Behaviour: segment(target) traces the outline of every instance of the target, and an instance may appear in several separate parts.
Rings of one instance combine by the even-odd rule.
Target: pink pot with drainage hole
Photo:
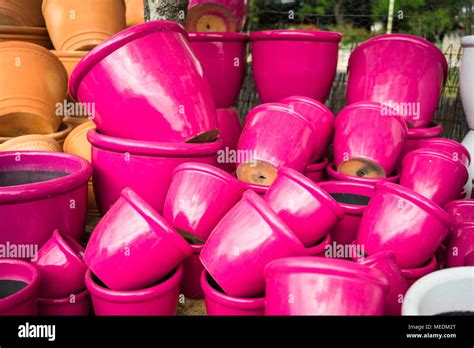
[[[408,128],[408,137],[404,147],[402,151],[402,156],[401,154],[399,163],[406,154],[418,148],[420,142],[426,139],[436,138],[441,136],[443,132],[443,128],[441,124],[432,122],[425,128]]]
[[[230,173],[234,172],[236,168],[236,159],[234,159],[232,153],[237,149],[237,145],[242,131],[242,126],[239,115],[235,108],[227,108],[225,109],[217,109],[217,114],[219,134],[219,138],[222,139],[223,145],[223,151],[219,152],[217,159],[219,167]]]
[[[437,270],[437,260],[434,255],[418,267],[402,269],[402,273],[406,280],[409,289],[418,279]]]
[[[38,298],[38,316],[88,316],[91,311],[91,302],[89,290],[85,289],[77,294],[72,294],[66,297],[62,298]]]
[[[453,226],[459,225],[470,224],[474,224],[474,199],[460,199],[462,200],[457,200],[450,202],[444,206],[444,210],[453,218]]]
[[[417,148],[422,149],[428,149],[437,152],[443,153],[449,156],[454,160],[458,160],[462,162],[466,167],[469,167],[471,160],[470,154],[466,148],[462,144],[450,139],[444,138],[429,138],[420,140],[417,144]]]
[[[447,246],[446,255],[446,268],[465,266],[474,266],[474,263],[472,263],[474,255],[474,225],[466,224],[468,225],[460,225],[455,227],[451,230]]]
[[[375,186],[377,183],[387,181],[387,182],[398,183],[400,179],[400,170],[396,169],[392,175],[388,177],[382,178],[370,178],[353,176],[338,172],[336,169],[334,162],[327,164],[326,170],[327,174],[330,180],[335,181],[346,181]]]
[[[305,175],[314,182],[316,183],[324,181],[326,181],[327,177],[326,172],[326,167],[328,166],[329,160],[326,158],[322,158],[321,160],[316,163],[311,164],[307,166],[305,171]]]
[[[245,22],[246,16],[248,9],[248,0],[189,0],[188,7],[188,11],[194,7],[203,4],[213,3],[225,8],[232,13],[235,21],[236,31],[241,31]],[[230,26],[230,23],[227,23],[228,19],[221,17],[225,21],[227,26]],[[212,12],[210,13],[214,15],[219,15]]]
[[[183,266],[183,276],[180,287],[180,291],[186,298],[195,299],[200,299],[204,298],[203,292],[201,286],[201,274],[204,268],[199,258],[203,245],[201,244],[190,244],[193,251],[192,255],[184,260],[182,264]]]

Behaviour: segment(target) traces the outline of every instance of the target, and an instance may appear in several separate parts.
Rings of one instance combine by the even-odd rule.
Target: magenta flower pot
[[[282,167],[278,172],[278,176],[265,195],[264,198],[270,207],[293,232],[298,237],[305,247],[312,246],[331,230],[344,216],[343,208],[339,205],[335,199],[308,178],[301,174],[291,169]]]
[[[138,290],[126,291],[116,291],[106,288],[90,270],[86,273],[86,285],[91,295],[92,303],[95,315],[100,316],[175,316],[178,304],[179,288],[183,273],[182,265],[180,266],[150,287]]]
[[[474,254],[474,225],[459,225],[451,230],[449,237],[446,253],[446,268],[465,266],[473,265],[472,262],[472,258]]]
[[[454,227],[458,225],[465,224],[474,224],[474,199],[464,199],[460,200],[457,200],[450,202],[444,206],[444,210],[453,218],[453,225]]]
[[[39,284],[39,274],[35,267],[24,261],[9,259],[0,259],[0,316],[29,316],[36,315],[37,311],[36,305],[37,301],[37,295]]]
[[[388,282],[384,275],[378,270],[363,266],[353,262],[343,260],[309,257],[302,257],[298,258],[285,258],[274,261],[265,268],[266,292],[265,315],[382,315],[384,310],[384,298],[388,290]]]
[[[452,222],[450,216],[435,203],[421,195],[403,186],[385,182],[377,184],[370,201],[365,211],[359,227],[356,244],[364,245],[365,251],[369,256],[381,251],[393,251],[396,256],[397,262],[402,269],[418,267],[433,255],[446,237]]]
[[[328,233],[313,245],[310,246],[306,248],[306,255],[309,256],[317,256],[324,257],[327,248],[331,243],[332,242],[331,235]]]
[[[469,167],[471,160],[470,154],[466,148],[462,144],[450,139],[444,138],[429,138],[420,140],[417,144],[417,148],[422,149],[428,149],[437,152],[443,153],[449,156],[454,160],[458,160],[462,162],[466,167]]]
[[[263,274],[263,268],[271,261],[283,257],[305,255],[305,248],[290,229],[258,194],[250,190],[244,193],[242,200],[233,207],[224,217],[216,227],[205,244],[200,257],[204,267],[226,294],[237,297],[257,297],[263,294],[265,286],[265,280]]]
[[[450,156],[430,150],[424,149],[420,149],[411,152],[405,156],[402,162],[402,167],[400,181],[400,185],[407,187],[416,192],[430,199],[434,202],[442,206],[451,201],[457,199],[464,186],[468,179],[469,175],[467,168],[460,160],[455,160]]]
[[[207,315],[212,316],[264,316],[265,297],[247,298],[233,297],[226,294],[222,290],[206,271],[203,271],[201,275],[201,284],[204,294]]]
[[[219,136],[223,143],[223,151],[220,151],[217,160],[219,167],[230,173],[234,172],[236,169],[236,160],[232,156],[232,151],[236,150],[239,139],[242,132],[242,125],[238,114],[236,108],[227,108],[225,109],[217,109],[217,113]]]
[[[38,295],[41,298],[61,298],[68,297],[69,295],[78,293],[85,289],[84,278],[87,268],[82,258],[85,249],[71,238],[61,235],[58,230],[55,230],[52,236],[41,248],[38,252],[36,259],[33,263],[39,271],[41,279]]]
[[[40,248],[51,236],[54,230],[57,229],[77,240],[83,236],[85,227],[87,208],[87,183],[92,173],[92,168],[87,161],[75,156],[60,153],[44,152],[1,152],[0,157],[0,183],[0,219],[1,223],[0,244],[34,245]]]
[[[428,262],[425,262],[420,266],[413,268],[401,269],[402,273],[406,280],[409,289],[418,279],[419,279],[428,274],[436,271],[437,267],[437,261],[434,255],[429,258]]]
[[[443,53],[433,44],[419,37],[405,34],[390,34],[377,36],[364,42],[354,49],[350,57],[348,65],[348,81],[346,99],[348,104],[364,101],[371,101],[383,103],[393,107],[395,112],[404,118],[406,122],[415,128],[428,127],[434,116],[442,90],[442,86],[447,76],[448,65]]]
[[[336,71],[338,58],[338,47],[342,37],[341,33],[318,31],[290,30],[269,30],[250,33],[250,39],[252,43],[252,64],[255,82],[262,103],[281,101],[284,98],[297,95],[313,98],[321,102],[325,101],[332,86]]]
[[[92,156],[94,191],[100,213],[104,215],[120,196],[121,191],[126,187],[130,187],[148,202],[157,212],[162,212],[165,199],[172,176],[173,170],[180,164],[192,161],[216,165],[216,154],[222,147],[221,140],[212,143],[192,144],[180,144],[164,143],[142,142],[105,136],[92,129],[88,134],[88,139],[92,145]]]
[[[239,181],[239,185],[241,186],[244,191],[249,190],[251,190],[263,197],[268,190],[269,188],[269,186],[254,184],[242,181]]]
[[[419,142],[425,139],[436,138],[441,136],[443,132],[443,128],[441,124],[432,122],[427,128],[408,128],[408,138],[402,151],[402,156],[401,154],[399,163],[406,154],[418,148]]]
[[[398,183],[400,178],[400,172],[397,168],[391,176],[383,178],[372,178],[362,177],[347,175],[343,173],[337,172],[334,162],[328,164],[326,168],[327,175],[330,180],[335,181],[346,181],[375,186],[377,183],[387,181],[387,182]]]
[[[203,245],[201,244],[190,244],[193,251],[192,255],[184,260],[182,264],[183,266],[183,277],[181,281],[180,287],[180,291],[186,298],[195,299],[203,299],[204,297],[200,281],[202,271],[203,272],[204,268],[199,258]]]
[[[232,20],[235,21],[235,31],[239,31],[242,30],[246,18],[248,2],[247,0],[189,0],[188,6],[188,10],[203,4],[212,3],[223,7],[232,13]],[[228,19],[222,17],[225,22],[227,27],[230,27],[231,25],[228,21]],[[214,13],[210,14],[219,15]]]
[[[73,295],[62,298],[38,298],[38,316],[88,316],[91,311],[91,302],[90,295],[89,291],[86,289],[76,295]]]
[[[326,167],[328,166],[329,160],[326,158],[322,158],[321,160],[316,163],[311,164],[306,167],[305,174],[309,179],[316,183],[323,182],[321,181],[326,181],[327,177],[326,172]]]
[[[108,287],[113,290],[131,290],[142,289],[150,286],[170,272],[186,258],[192,254],[192,250],[188,243],[158,214],[141,198],[129,188],[122,191],[121,196],[95,228],[88,243],[84,256],[85,262],[96,276]]]
[[[70,78],[69,93],[73,99],[86,103],[94,103],[95,107],[94,121],[99,131],[108,135],[130,139],[181,143],[197,137],[201,139],[208,139],[217,136],[217,124],[213,99],[211,90],[198,61],[188,44],[186,31],[177,23],[168,21],[152,21],[123,30],[93,49],[75,68]],[[155,47],[166,47],[165,53]]]
[[[217,109],[218,108],[229,108],[235,106],[244,79],[246,63],[246,47],[248,40],[248,35],[241,33],[219,32],[198,32],[200,33],[189,33],[189,43],[196,56],[200,62],[204,71],[205,76],[209,82]]]

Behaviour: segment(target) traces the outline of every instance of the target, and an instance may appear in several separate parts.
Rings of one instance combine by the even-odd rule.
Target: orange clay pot
[[[60,145],[60,149],[62,152],[64,142],[69,133],[73,130],[74,127],[70,124],[63,122],[60,126],[57,132],[43,135],[45,136],[54,139]],[[14,137],[0,137],[0,144],[2,144],[10,140],[15,139]]]
[[[144,23],[144,0],[125,0],[126,14],[126,26],[129,27],[139,24]]]
[[[61,62],[64,66],[68,75],[68,79],[76,66],[89,52],[90,51],[60,51],[52,50],[51,53],[53,53]]]
[[[38,151],[57,152],[61,152],[61,147],[57,141],[50,137],[43,135],[24,135],[9,140],[0,145],[0,151]]]
[[[41,9],[42,0],[0,0],[0,25],[4,25],[38,27],[44,27],[45,24]]]
[[[28,42],[39,45],[48,49],[52,48],[52,44],[48,33],[46,28],[32,27],[6,26],[0,25],[0,42],[9,41],[17,41]]]
[[[185,27],[188,32],[233,32],[237,31],[235,18],[231,11],[225,7],[221,5],[213,3],[204,3],[192,7],[188,11],[186,18]]]
[[[63,118],[63,122],[69,124],[73,127],[73,129],[91,120],[89,118],[88,116],[81,117],[77,116],[66,116]]]
[[[43,13],[51,39],[56,50],[61,51],[87,51],[98,45],[109,37],[125,28],[125,6],[123,1],[113,0],[43,0]]]
[[[67,88],[67,74],[61,62],[51,53],[43,47],[30,43],[14,41],[0,43],[0,136],[11,137],[29,134],[45,134],[57,132],[62,119],[55,115],[56,104],[65,101]]]

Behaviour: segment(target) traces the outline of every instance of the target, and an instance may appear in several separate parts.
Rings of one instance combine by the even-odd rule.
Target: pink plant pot
[[[402,273],[406,280],[409,289],[418,279],[419,279],[428,274],[436,271],[437,267],[437,261],[434,255],[427,259],[430,261],[425,262],[420,266],[413,268],[401,269]]]
[[[192,250],[189,244],[158,214],[141,198],[129,188],[123,190],[121,196],[95,228],[88,243],[84,256],[85,262],[98,278],[112,290],[131,290],[142,289],[149,286],[163,277],[170,272],[186,258],[192,254]]]
[[[324,102],[329,94],[336,72],[338,57],[338,47],[342,37],[341,33],[318,31],[290,30],[269,30],[250,33],[250,39],[252,43],[252,64],[256,86],[262,103],[281,101],[284,98],[297,95],[308,97]]]
[[[37,311],[36,305],[37,301],[37,295],[39,284],[39,274],[36,268],[27,262],[11,259],[0,259],[0,316],[29,316],[36,315]]]
[[[204,71],[205,76],[209,82],[217,109],[218,108],[229,108],[235,106],[244,79],[246,63],[246,47],[248,40],[248,35],[241,33],[219,32],[199,32],[199,33],[189,33],[189,44],[200,62]]]
[[[463,188],[463,189],[459,194],[457,198],[458,199],[462,200],[466,198],[467,196],[467,192],[465,188]]]
[[[168,21],[152,21],[123,30],[93,49],[76,67],[72,73],[69,85],[69,93],[72,98],[84,103],[94,103],[95,107],[94,121],[99,131],[111,136],[140,140],[171,142],[184,142],[198,136],[205,137],[211,131],[215,137],[217,130],[217,122],[211,90],[198,61],[188,44],[186,31],[177,23]],[[155,47],[166,47],[165,53],[161,50]],[[127,68],[123,69],[126,61]]]
[[[443,53],[433,44],[419,37],[405,34],[389,34],[374,37],[364,42],[354,49],[350,57],[348,65],[348,81],[346,99],[348,104],[364,101],[370,101],[379,102],[394,107],[394,111],[405,119],[407,123],[416,128],[427,127],[433,119],[442,91],[442,86],[447,76],[448,65]]]
[[[193,251],[192,255],[184,260],[182,264],[183,266],[183,276],[180,287],[180,291],[186,298],[195,299],[203,299],[204,297],[200,281],[201,277],[201,273],[203,272],[204,268],[199,258],[203,245],[201,244],[190,244]]]
[[[222,290],[206,271],[203,271],[201,275],[201,284],[204,294],[207,315],[212,316],[264,316],[265,297],[247,298],[233,297],[226,294]]]
[[[441,124],[432,122],[428,127],[424,128],[408,128],[408,138],[402,151],[402,155],[400,157],[400,163],[404,156],[408,153],[418,148],[419,142],[425,139],[435,138],[441,136],[443,132],[443,128]]]
[[[373,194],[360,223],[356,243],[364,246],[365,252],[369,255],[382,251],[393,251],[396,256],[397,262],[402,269],[418,267],[433,255],[447,236],[452,220],[450,216],[435,203],[421,195],[403,186],[385,182],[377,184]]]
[[[254,184],[242,181],[239,181],[239,185],[241,186],[244,191],[249,190],[251,190],[263,197],[268,190],[269,188],[269,186]]]
[[[453,218],[453,226],[464,224],[474,224],[474,199],[460,199],[462,200],[457,200],[450,202],[444,206],[444,210]]]
[[[234,172],[236,168],[236,152],[237,146],[242,130],[242,125],[238,114],[236,108],[228,108],[224,109],[217,109],[217,113],[219,136],[223,143],[223,151],[219,152],[217,160],[219,167],[230,173]]]
[[[451,201],[457,199],[464,186],[468,179],[469,175],[467,168],[460,160],[455,160],[450,156],[430,150],[420,149],[411,152],[405,156],[403,160],[400,181],[400,185],[404,186],[428,198],[434,202],[442,206]]]
[[[142,142],[105,136],[91,129],[88,134],[88,139],[92,145],[92,158],[94,190],[99,210],[103,216],[120,196],[120,192],[126,187],[130,187],[148,202],[157,212],[162,212],[165,199],[171,180],[173,170],[180,164],[187,162],[198,162],[216,165],[216,154],[222,147],[221,140],[212,143],[192,144],[181,144]]]
[[[336,226],[337,223],[343,219],[344,215],[343,208],[339,205],[335,199],[308,178],[301,174],[291,169],[282,167],[278,172],[278,176],[265,195],[264,198],[269,206],[294,233],[298,237],[305,247],[312,246]]]
[[[254,297],[263,295],[265,284],[263,272],[264,268],[270,261],[283,257],[305,255],[305,248],[289,228],[257,193],[250,190],[244,193],[242,200],[233,207],[224,217],[216,227],[208,239],[201,253],[200,259],[208,272],[217,283],[228,295],[238,297]]]
[[[178,304],[179,288],[183,273],[183,267],[179,266],[164,278],[150,287],[138,290],[128,291],[117,291],[111,290],[106,287],[94,276],[90,269],[86,274],[86,285],[91,295],[92,303],[95,315],[100,316],[175,316]]]
[[[474,225],[468,225],[459,225],[451,230],[447,246],[446,255],[446,267],[449,268],[453,267],[470,266],[474,266],[472,263],[472,257],[474,254]]]
[[[266,294],[265,315],[382,315],[384,310],[384,298],[388,290],[388,282],[385,276],[378,270],[363,266],[353,262],[343,260],[309,257],[302,257],[298,258],[285,258],[274,261],[265,268],[266,288]]]
[[[367,160],[379,166],[384,172],[384,177],[389,176],[393,173],[407,138],[408,129],[401,117],[384,115],[384,109],[382,104],[371,102],[359,102],[346,107],[339,113],[336,119],[333,153],[334,153],[334,161],[337,168],[343,163],[355,159],[360,159]]]
[[[84,252],[84,248],[72,239],[65,235],[61,235],[58,230],[55,230],[52,236],[41,248],[38,252],[36,259],[33,263],[39,271],[41,279],[38,295],[41,298],[53,299],[66,297],[72,294],[76,294],[85,289],[84,278],[87,268],[82,258]]]
[[[326,251],[328,247],[331,243],[332,242],[330,234],[328,233],[313,245],[310,246],[306,248],[306,255],[309,256],[317,256],[324,257]]]
[[[417,148],[422,149],[428,149],[437,152],[443,153],[449,156],[454,160],[459,160],[468,168],[471,162],[471,158],[468,150],[462,144],[450,139],[444,138],[429,138],[420,140],[417,144]]]
[[[77,240],[83,237],[87,211],[87,183],[92,173],[92,168],[86,160],[72,155],[49,152],[1,152],[0,157],[0,165],[2,169],[0,173],[0,217],[1,225],[0,244],[34,245],[40,248],[51,236],[54,230],[57,229]]]
[[[327,177],[326,172],[326,167],[328,166],[329,160],[326,158],[322,158],[321,160],[316,163],[311,164],[306,167],[305,174],[309,179],[316,183],[323,182],[321,181],[326,181]]]
[[[445,240],[438,249],[435,254],[436,259],[440,270],[446,268],[446,263],[447,245],[446,247],[447,240]],[[449,235],[448,238],[449,240]]]
[[[213,3],[224,7],[231,12],[233,16],[235,21],[236,31],[242,30],[246,18],[248,2],[247,0],[189,0],[188,6],[188,10],[205,3]],[[231,26],[228,23],[227,26]]]
[[[76,295],[73,295],[62,298],[38,298],[38,316],[88,316],[91,311],[91,302],[90,295],[89,291],[86,289]]]
[[[398,183],[400,178],[400,170],[396,169],[392,175],[388,177],[382,178],[370,178],[347,175],[343,173],[337,172],[334,161],[326,166],[327,177],[328,176],[330,180],[335,181],[346,181],[375,186],[377,183],[387,181],[387,182]]]

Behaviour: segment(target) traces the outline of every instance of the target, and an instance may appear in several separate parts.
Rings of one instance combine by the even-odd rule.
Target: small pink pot
[[[69,85],[69,94],[75,100],[85,103],[94,103],[95,107],[94,121],[99,131],[107,135],[129,139],[181,143],[209,132],[217,133],[217,123],[212,93],[201,67],[187,41],[187,32],[175,22],[165,21],[152,21],[123,30],[93,49],[76,67],[72,73]],[[155,47],[166,47],[165,53]],[[127,68],[123,69],[126,61]]]
[[[183,276],[180,287],[180,291],[186,298],[195,299],[200,299],[205,298],[201,287],[200,280],[202,271],[203,272],[204,268],[199,258],[203,245],[201,244],[190,244],[193,251],[192,255],[184,260],[182,264],[183,266]]]
[[[86,289],[76,295],[73,295],[62,298],[38,298],[38,316],[88,316],[91,311],[91,304],[90,295],[89,291]]]
[[[265,301],[265,297],[249,298],[232,297],[224,293],[220,287],[215,282],[206,271],[203,271],[201,275],[201,284],[204,294],[207,315],[212,316],[264,316]]]
[[[301,174],[291,169],[282,167],[278,172],[278,176],[265,195],[264,198],[270,207],[293,232],[298,237],[305,247],[312,246],[336,226],[337,223],[342,220],[344,216],[344,212],[341,206],[326,192],[308,178]]]
[[[242,200],[233,207],[224,217],[214,230],[204,246],[200,258],[205,268],[227,295],[238,297],[253,297],[262,295],[265,287],[265,280],[263,274],[263,268],[271,261],[283,257],[305,255],[306,251],[304,247],[296,236],[261,197],[255,192],[249,190],[244,193]]]
[[[205,76],[209,82],[217,109],[218,108],[229,108],[235,106],[244,79],[246,63],[246,47],[248,40],[248,35],[242,33],[216,32],[189,33],[189,44],[200,62],[204,71]]]
[[[400,157],[400,162],[406,154],[418,148],[419,142],[425,139],[435,138],[441,136],[443,132],[443,128],[441,124],[432,122],[427,128],[408,128],[408,138],[403,149],[402,154]]]
[[[200,244],[204,242],[217,224],[228,211],[241,199],[243,191],[236,178],[220,169],[206,164],[194,163],[183,163],[174,170],[171,182],[166,198],[163,211],[163,217],[169,222],[171,226],[179,231],[198,237]]]
[[[37,295],[39,284],[39,274],[36,268],[30,264],[24,261],[9,259],[0,259],[0,316],[31,316],[36,315],[37,311],[36,305],[37,303]]]
[[[428,259],[430,261],[423,263],[420,267],[405,269],[401,269],[402,273],[406,280],[409,289],[418,279],[419,279],[428,274],[436,271],[437,267],[437,261],[434,255]]]
[[[474,266],[471,262],[472,262],[474,253],[474,225],[459,225],[451,230],[447,246],[446,255],[446,268],[465,266]]]
[[[460,199],[462,200],[457,200],[450,202],[444,206],[444,210],[453,218],[453,226],[464,224],[474,224],[474,199]]]
[[[95,315],[100,316],[175,316],[178,304],[179,288],[183,273],[183,267],[179,266],[164,278],[150,287],[138,290],[128,291],[115,291],[107,288],[94,276],[90,269],[86,274],[86,284],[87,288],[90,292]]]
[[[262,103],[281,101],[284,98],[297,95],[313,98],[321,102],[325,101],[332,86],[336,71],[338,58],[338,47],[343,35],[335,32],[294,30],[269,30],[250,33],[250,39],[252,43],[252,64],[256,86]]]
[[[458,160],[462,162],[466,167],[469,167],[471,160],[469,152],[462,144],[450,139],[444,138],[429,138],[420,140],[417,144],[417,148],[422,149],[429,149],[435,152],[440,152],[446,154],[454,160]]]
[[[435,203],[421,195],[403,186],[385,182],[377,184],[370,201],[365,211],[359,227],[356,244],[364,245],[366,254],[371,255],[381,251],[393,251],[396,256],[397,262],[401,268],[405,269],[419,266],[433,255],[447,236],[452,220],[450,216]]]
[[[284,258],[272,262],[265,268],[266,288],[266,294],[265,315],[382,315],[384,310],[384,298],[389,289],[386,277],[378,270],[363,266],[353,262],[343,260],[309,257],[302,257],[298,258]]]
[[[330,180],[335,181],[346,181],[375,186],[377,183],[387,181],[387,182],[398,183],[400,178],[400,172],[397,168],[391,176],[383,178],[369,178],[347,175],[343,173],[337,172],[334,162],[327,165],[326,170],[328,176]]]
[[[420,149],[413,151],[406,155],[402,162],[402,167],[400,181],[400,185],[407,187],[416,192],[430,199],[434,202],[442,206],[451,201],[457,199],[469,177],[468,171],[464,164],[459,160],[454,160],[451,156],[425,149]]]
[[[84,256],[85,262],[98,278],[113,290],[131,290],[142,289],[149,286],[163,277],[170,272],[186,258],[192,254],[192,249],[183,237],[179,234],[141,198],[129,188],[123,190],[121,196],[95,228],[88,243]]]
[[[354,49],[350,57],[348,65],[348,79],[346,99],[348,104],[364,101],[371,101],[385,103],[391,107],[406,107],[398,111],[394,108],[394,111],[403,116],[407,123],[416,128],[425,127],[429,125],[433,118],[441,95],[443,84],[447,76],[448,65],[443,53],[433,44],[419,37],[405,34],[389,34],[374,37],[364,42]]]
[[[313,245],[306,248],[306,255],[309,256],[317,256],[324,257],[327,248],[331,243],[332,242],[330,234],[328,233],[317,242]]]
[[[328,166],[329,160],[326,158],[322,158],[321,160],[316,163],[311,164],[306,167],[305,174],[309,179],[316,183],[323,182],[321,181],[326,181],[327,177],[326,172],[326,167]]]
[[[200,4],[213,3],[224,7],[231,12],[233,16],[235,21],[236,31],[241,31],[245,22],[246,16],[248,9],[248,0],[189,0],[188,6],[188,10],[200,5]],[[228,23],[227,26],[231,26]]]
[[[39,271],[41,279],[38,295],[41,298],[46,298],[50,299],[62,298],[81,292],[85,287],[84,278],[87,268],[82,258],[84,252],[84,248],[72,239],[65,235],[61,235],[58,230],[55,230],[52,236],[41,248],[38,252],[36,259],[33,263]]]
[[[222,139],[223,145],[223,150],[219,152],[217,159],[219,167],[230,173],[234,172],[236,168],[236,159],[233,158],[233,154],[236,150],[239,139],[242,132],[242,125],[238,114],[236,108],[228,108],[226,109],[217,109],[217,114],[219,134],[219,138]]]

